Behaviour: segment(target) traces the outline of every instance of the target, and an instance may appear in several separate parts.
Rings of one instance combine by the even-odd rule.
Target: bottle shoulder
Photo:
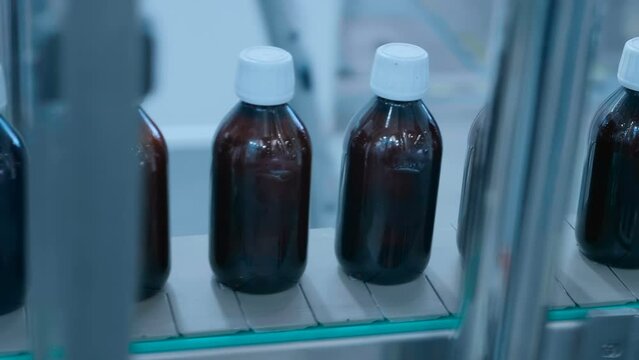
[[[219,126],[214,139],[214,152],[218,153],[227,152],[237,152],[237,151],[274,157],[280,155],[290,156],[299,153],[310,153],[311,149],[310,137],[304,125],[295,112],[287,105],[261,107],[240,103],[232,109]]]
[[[140,107],[138,111],[142,121],[142,136],[149,141],[153,141],[166,147],[166,142],[164,137],[159,127],[148,114],[145,110]]]
[[[164,138],[158,126],[144,110],[140,107],[138,110],[141,118],[141,139],[136,149],[141,166],[151,166],[152,169],[157,169],[160,164],[166,164],[168,161],[168,147]]]
[[[442,145],[441,133],[434,118],[422,101],[407,103],[387,102],[383,100],[375,99],[352,119],[345,138],[347,148],[368,147],[374,144],[375,148],[382,149],[393,147],[406,147],[406,146],[441,149]]]
[[[639,141],[639,93],[625,88],[620,88],[607,98],[595,113],[591,126],[590,137],[591,141],[600,141],[625,142],[635,138]]]

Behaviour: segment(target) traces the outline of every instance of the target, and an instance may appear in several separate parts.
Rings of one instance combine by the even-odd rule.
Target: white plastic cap
[[[376,52],[371,75],[370,85],[373,91],[377,96],[388,99],[398,101],[414,101],[422,98],[427,91],[429,78],[429,60],[428,53],[420,47],[415,45],[404,43],[389,43],[379,47]]]
[[[4,74],[4,72],[1,64],[0,66],[0,114],[4,113],[6,109],[7,99],[7,92]]]
[[[626,42],[621,58],[618,70],[618,74],[617,76],[620,84],[624,87],[632,90],[639,91],[639,36]]]
[[[235,89],[237,96],[243,101],[250,104],[267,106],[284,104],[290,101],[294,96],[295,79],[293,61],[291,54],[280,48],[268,46],[258,46],[247,48],[240,52],[236,76]]]

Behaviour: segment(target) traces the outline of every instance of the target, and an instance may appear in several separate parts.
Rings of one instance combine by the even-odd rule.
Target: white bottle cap
[[[2,66],[0,64],[0,114],[4,114],[5,110],[6,110],[7,98],[7,92],[5,80],[4,73]]]
[[[379,47],[376,52],[371,76],[370,85],[373,91],[377,96],[388,99],[398,101],[412,101],[420,99],[424,96],[428,87],[429,73],[429,60],[428,53],[420,47],[415,45],[404,43],[389,43]]]
[[[288,102],[294,97],[295,79],[293,61],[291,54],[280,48],[268,46],[257,46],[248,48],[240,52],[235,84],[235,90],[238,97],[243,101],[250,104],[267,106],[284,104]]]
[[[617,76],[620,84],[624,87],[635,91],[639,91],[639,36],[626,42],[621,58],[618,70],[618,74]]]

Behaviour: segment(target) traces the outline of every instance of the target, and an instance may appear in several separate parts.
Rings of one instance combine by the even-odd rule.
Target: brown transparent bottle
[[[430,256],[442,154],[442,140],[438,126],[427,108],[421,100],[401,102],[376,97],[351,121],[345,141],[345,151],[342,174],[340,204],[337,228],[336,253],[343,270],[349,275],[361,280],[378,284],[399,284],[415,279],[423,273]]]
[[[210,263],[218,281],[235,290],[250,293],[273,293],[295,286],[305,269],[307,254],[310,178],[311,170],[311,143],[304,125],[288,105],[261,106],[240,102],[226,117],[215,136],[211,176],[212,182],[210,249]]]
[[[639,268],[639,92],[622,87],[607,99],[597,112],[590,131],[588,156],[584,168],[578,214],[576,233],[581,252],[590,259],[610,266],[625,268]]]
[[[143,174],[142,199],[141,203],[143,207],[142,218],[141,238],[142,242],[140,250],[141,282],[138,298],[145,299],[159,292],[163,287],[168,277],[170,271],[168,202],[168,150],[164,139],[159,129],[144,110],[139,108],[142,128],[140,145],[138,149],[138,155]]]
[[[0,115],[0,315],[8,313],[23,305],[25,290],[25,239],[26,167],[26,155],[23,143],[16,131]]]
[[[486,116],[485,109],[478,114],[470,128],[467,143],[467,149],[461,195],[457,229],[457,246],[461,255],[465,256],[470,246],[469,241],[470,236],[469,211],[470,192],[472,191],[474,182],[476,181],[478,163],[477,162],[476,151],[479,144],[480,136],[480,132],[484,124]]]

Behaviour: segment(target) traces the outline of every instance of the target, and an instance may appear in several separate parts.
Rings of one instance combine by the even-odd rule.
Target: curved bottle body
[[[311,144],[306,129],[288,105],[266,106],[257,106],[241,102],[230,113],[223,122],[216,135],[213,147],[211,216],[210,233],[210,264],[219,282],[235,290],[251,293],[271,293],[284,290],[295,285],[305,269],[307,253],[310,181],[311,167]]]
[[[349,275],[364,281],[381,284],[395,284],[409,281],[419,276],[424,271],[430,255],[442,153],[442,141],[440,132],[431,114],[422,101],[398,102],[376,97],[351,122],[347,134],[342,172],[340,203],[337,228],[336,253],[343,270]]]
[[[168,277],[170,271],[168,197],[168,151],[164,138],[156,125],[143,110],[139,109],[142,123],[141,139],[138,154],[142,175],[142,222],[141,234],[142,243],[140,251],[141,259],[141,287],[139,297],[143,299],[152,296],[162,289]]]
[[[0,315],[10,312],[20,307],[24,303],[25,283],[25,240],[26,170],[26,155],[22,140],[11,126],[0,116]]]
[[[595,115],[589,137],[588,155],[584,168],[578,214],[576,233],[580,249],[584,255],[593,260],[611,266],[629,268],[639,268],[639,92],[621,88],[607,99]]]
[[[467,143],[467,149],[461,195],[459,212],[458,216],[457,237],[457,246],[461,255],[465,256],[470,246],[469,242],[470,234],[469,213],[470,191],[474,188],[472,184],[476,181],[477,163],[476,151],[479,144],[480,132],[483,126],[485,119],[485,112],[483,109],[477,116],[470,128]]]

